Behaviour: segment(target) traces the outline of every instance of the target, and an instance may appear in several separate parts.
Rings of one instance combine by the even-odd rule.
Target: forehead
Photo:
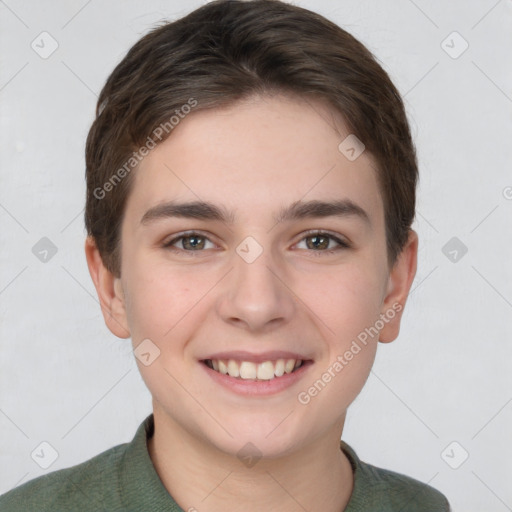
[[[230,211],[239,212],[237,220],[246,221],[250,215],[275,215],[275,207],[301,200],[350,199],[359,204],[370,216],[379,217],[382,213],[382,203],[378,186],[374,159],[366,151],[353,161],[338,147],[350,134],[342,118],[324,103],[283,96],[253,97],[225,108],[198,110],[181,119],[168,138],[149,153],[135,171],[133,187],[126,208],[126,216],[139,221],[149,208],[168,200],[206,201],[227,206]]]

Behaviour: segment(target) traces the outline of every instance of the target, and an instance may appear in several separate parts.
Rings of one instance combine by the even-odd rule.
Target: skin
[[[108,273],[92,240],[87,238],[85,247],[88,266],[98,294],[107,326],[119,338],[132,338],[133,348],[149,337],[161,353],[148,367],[136,359],[142,376],[152,394],[156,433],[148,443],[149,454],[165,487],[185,511],[262,510],[339,512],[347,506],[353,486],[352,470],[339,445],[347,408],[363,387],[373,364],[378,341],[392,342],[399,333],[401,314],[416,271],[417,235],[411,229],[409,241],[391,268],[387,260],[383,203],[372,156],[366,151],[352,163],[337,148],[349,133],[342,120],[324,104],[283,96],[249,98],[228,108],[192,112],[140,163],[122,223],[121,278]],[[284,349],[308,354],[313,362],[301,379],[280,393],[263,397],[240,396],[214,383],[198,359],[222,350],[244,350],[255,353]],[[216,220],[169,218],[141,226],[140,219],[149,208],[172,199],[183,201],[207,200],[237,213],[233,225]],[[356,215],[275,222],[272,215],[295,200],[349,199],[366,211],[369,223]],[[403,307],[308,404],[298,403],[298,393],[305,391],[349,348],[356,337],[396,304]],[[312,246],[312,229],[329,232],[351,244],[330,254]],[[235,250],[248,235],[256,239],[264,251],[253,263],[247,263]],[[188,230],[198,230],[205,248],[190,250],[190,239],[175,242],[176,253],[162,245]],[[250,441],[263,457],[250,468],[241,463],[236,453]],[[328,249],[339,245],[331,238]]]

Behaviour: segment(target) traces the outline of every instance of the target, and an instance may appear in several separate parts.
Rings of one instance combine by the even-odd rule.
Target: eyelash
[[[344,249],[348,249],[352,246],[347,242],[328,232],[316,230],[310,230],[305,233],[305,236],[299,240],[299,243],[308,238],[315,236],[319,236],[328,238],[336,242],[339,246],[332,249],[319,250],[307,249],[306,250],[315,254],[316,255],[325,254],[332,254]],[[188,256],[198,256],[197,253],[204,252],[204,250],[193,250],[179,249],[172,246],[181,240],[197,236],[210,241],[208,237],[196,231],[190,231],[180,235],[163,244],[162,247],[173,252],[187,255]]]

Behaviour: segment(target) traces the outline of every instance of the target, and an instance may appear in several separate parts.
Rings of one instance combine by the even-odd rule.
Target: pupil
[[[314,240],[312,244],[314,248],[320,248],[318,247],[325,248],[326,248],[328,244],[328,242],[326,246],[327,237],[315,235],[311,237]],[[318,241],[321,240],[323,241],[323,243]]]
[[[204,240],[202,244],[197,240],[201,240],[202,237],[196,236],[190,236],[186,238],[185,239],[185,244],[187,244],[191,247],[195,249],[195,248],[202,247],[204,244]]]

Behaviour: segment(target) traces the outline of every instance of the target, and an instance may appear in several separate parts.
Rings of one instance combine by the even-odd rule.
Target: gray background
[[[455,511],[512,511],[512,374],[511,370],[512,256],[512,4],[511,0],[452,1],[302,1],[294,2],[325,15],[359,38],[379,59],[404,96],[418,150],[421,177],[416,227],[420,237],[419,268],[398,341],[379,347],[376,363],[365,389],[351,407],[343,436],[366,462],[407,474],[432,485],[447,495]],[[162,18],[174,19],[190,11],[202,2],[164,1],[37,1],[0,0],[1,59],[0,64],[1,125],[0,256],[0,494],[41,474],[79,463],[116,444],[130,440],[142,419],[151,412],[150,395],[140,378],[129,341],[117,339],[106,329],[84,256],[84,145],[98,94],[106,78],[131,45]],[[51,240],[58,252],[40,253],[43,236]],[[45,59],[40,54],[51,49],[53,39],[59,47]],[[40,442],[48,442],[59,456],[52,462],[53,450]]]

